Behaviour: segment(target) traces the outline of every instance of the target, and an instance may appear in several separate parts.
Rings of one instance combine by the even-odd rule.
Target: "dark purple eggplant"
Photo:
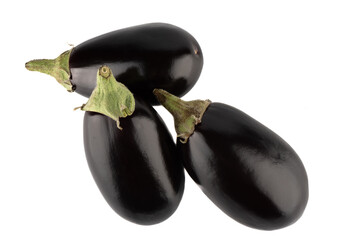
[[[284,140],[272,131],[251,117],[236,108],[220,103],[214,103],[199,100],[186,102],[162,90],[153,91],[161,103],[174,115],[176,130],[178,134],[177,147],[179,155],[182,159],[185,168],[191,177],[201,188],[206,195],[225,213],[237,221],[250,227],[266,230],[278,229],[292,224],[302,215],[308,200],[308,178],[304,167],[298,155]]]
[[[120,82],[124,83],[135,95],[138,95],[153,104],[158,103],[152,93],[154,88],[162,88],[180,97],[187,93],[194,86],[200,75],[203,64],[203,57],[201,49],[194,37],[184,30],[180,28],[169,24],[159,23],[151,23],[118,30],[91,39],[63,53],[57,58],[53,60],[34,60],[26,63],[26,68],[33,71],[38,71],[52,75],[69,91],[75,91],[84,96],[89,97],[96,85],[96,73],[101,65],[108,65],[112,70],[116,79]]]
[[[121,130],[117,127],[117,122],[111,118],[96,112],[85,112],[84,121],[84,141],[85,151],[89,167],[97,185],[109,205],[122,217],[137,224],[147,225],[159,223],[171,216],[177,208],[183,195],[184,185],[184,171],[181,162],[178,158],[175,144],[169,131],[156,111],[145,101],[135,96],[135,109],[132,115],[120,119]]]

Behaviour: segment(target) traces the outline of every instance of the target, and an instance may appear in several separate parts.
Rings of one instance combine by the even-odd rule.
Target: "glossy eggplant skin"
[[[178,207],[184,191],[184,173],[182,162],[178,158],[175,144],[170,133],[162,120],[155,110],[150,105],[136,97],[136,109],[132,116],[120,119],[122,130],[118,129],[114,120],[101,114],[92,112],[86,112],[84,118],[84,145],[88,164],[94,179],[103,196],[114,211],[124,218],[137,224],[148,225],[159,223],[171,216]]]
[[[209,198],[225,213],[237,221],[250,227],[266,230],[278,229],[289,225],[296,221],[302,214],[308,201],[308,179],[304,166],[295,151],[281,138],[263,125],[239,110],[227,105],[219,103],[212,103],[204,113],[201,123],[195,127],[195,131],[190,137],[186,144],[177,141],[177,148],[187,172]]]
[[[101,65],[108,65],[112,70],[116,79],[126,85],[135,95],[139,95],[152,104],[158,104],[152,92],[154,88],[162,88],[180,97],[187,93],[193,86],[199,78],[203,64],[203,57],[201,49],[194,37],[184,30],[178,27],[169,24],[161,23],[150,23],[114,31],[91,39],[75,47],[70,54],[69,64],[71,73],[71,82],[76,92],[84,96],[89,97],[96,85],[96,73]]]

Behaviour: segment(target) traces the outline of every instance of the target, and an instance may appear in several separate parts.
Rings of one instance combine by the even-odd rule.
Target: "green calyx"
[[[118,129],[122,130],[120,123],[119,118],[124,118],[128,116],[132,115],[135,109],[135,100],[132,93],[128,90],[126,86],[121,83],[116,81],[109,67],[103,66],[98,69],[97,75],[97,86],[93,91],[87,103],[82,105],[81,107],[75,108],[75,110],[79,108],[85,111],[97,112],[107,116],[111,118],[116,121]]]
[[[59,56],[55,59],[43,59],[33,60],[26,63],[25,66],[28,70],[32,71],[36,71],[47,74],[53,77],[64,87],[70,92],[73,92],[72,83],[71,85],[70,79],[69,58],[72,51],[72,49],[67,51],[66,51]]]
[[[173,115],[175,128],[178,137],[182,143],[187,143],[188,139],[193,133],[197,124],[201,123],[201,119],[207,108],[211,102],[210,100],[203,100],[185,101],[171,94],[164,90],[155,88],[153,92],[159,102]]]

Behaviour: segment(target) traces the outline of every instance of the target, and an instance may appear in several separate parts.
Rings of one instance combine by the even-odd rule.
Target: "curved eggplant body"
[[[203,64],[203,58],[201,49],[194,37],[184,30],[173,25],[161,23],[153,23],[122,29],[108,33],[89,40],[75,47],[70,54],[69,65],[71,73],[71,81],[76,92],[84,96],[89,97],[96,85],[96,73],[101,65],[108,65],[113,72],[116,79],[126,85],[134,94],[142,97],[146,100],[153,104],[158,104],[152,93],[154,88],[162,88],[180,97],[187,93],[193,86],[199,78]]]
[[[203,191],[221,210],[239,222],[254,228],[269,230],[281,228],[293,223],[302,215],[308,200],[308,181],[305,169],[300,159],[293,149],[282,139],[273,132],[249,116],[235,108],[219,103],[211,103],[204,114],[201,123],[195,127],[195,131],[186,144],[177,142],[177,148],[182,157],[186,170]]]
[[[137,224],[149,225],[158,223],[170,217],[178,206],[183,194],[184,186],[184,173],[181,161],[177,157],[176,148],[171,136],[164,123],[156,112],[151,106],[136,98],[136,109],[132,116],[120,119],[120,123],[123,130],[118,129],[115,121],[108,117],[94,112],[86,112],[84,119],[84,145],[89,168],[102,194],[110,206],[122,217]]]

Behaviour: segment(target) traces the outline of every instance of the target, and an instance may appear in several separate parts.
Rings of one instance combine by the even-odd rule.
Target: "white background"
[[[343,138],[343,97],[341,84],[343,79],[343,11],[342,1],[190,1],[69,1],[2,1],[0,5],[1,43],[0,144],[0,239],[187,239],[280,239],[299,239],[303,237],[313,238],[342,239],[343,189],[343,157],[342,152]],[[126,221],[114,213],[102,197],[93,180],[86,162],[83,146],[83,112],[72,109],[87,101],[81,95],[69,93],[52,78],[46,75],[28,71],[23,67],[26,61],[37,58],[53,58],[69,48],[68,43],[76,45],[90,38],[113,30],[149,22],[167,22],[181,27],[190,32],[201,45],[205,60],[202,74],[196,86],[183,99],[190,100],[198,98],[227,103],[244,111],[273,130],[290,143],[300,156],[307,170],[310,184],[310,197],[307,208],[299,221],[289,227],[271,232],[252,229],[239,224],[224,214],[208,200],[191,179],[187,176],[184,197],[176,213],[163,223],[152,226],[140,226]],[[164,109],[157,107],[174,136],[172,118]]]

